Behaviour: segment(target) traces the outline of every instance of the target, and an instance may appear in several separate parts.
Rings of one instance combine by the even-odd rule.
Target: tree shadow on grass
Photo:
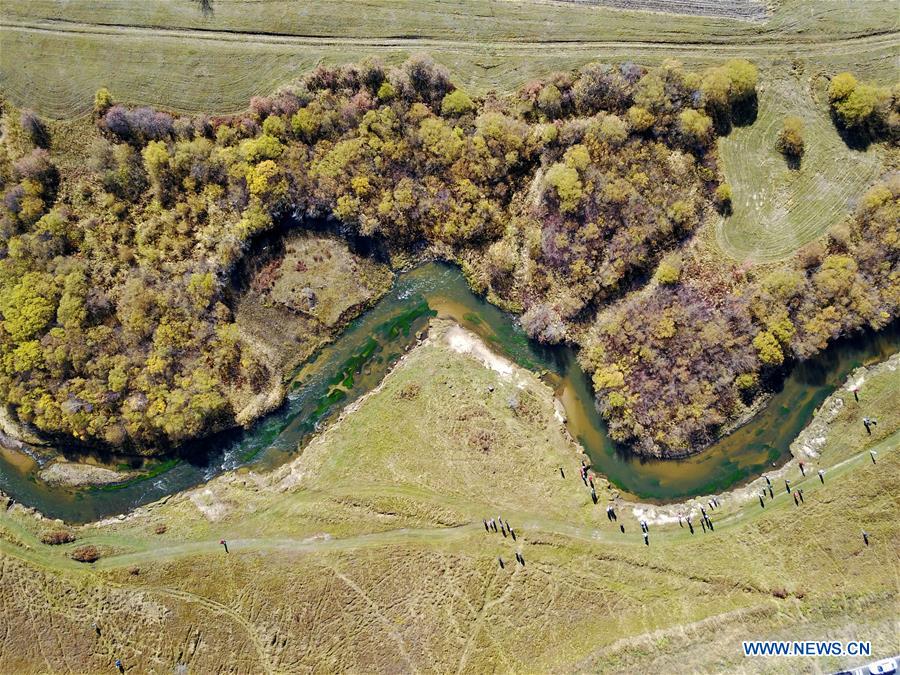
[[[877,139],[873,133],[867,128],[861,127],[849,127],[844,125],[834,110],[832,108],[830,115],[833,125],[841,138],[847,147],[853,150],[864,152]]]
[[[783,153],[785,160],[786,164],[790,170],[795,171],[800,170],[802,163],[802,156],[790,154]]]

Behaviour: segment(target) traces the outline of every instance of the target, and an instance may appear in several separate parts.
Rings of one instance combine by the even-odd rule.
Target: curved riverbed
[[[250,464],[261,469],[271,468],[295,456],[306,439],[347,404],[375,386],[435,313],[455,320],[525,367],[545,371],[566,410],[570,432],[586,449],[596,470],[625,492],[644,499],[662,501],[724,490],[788,458],[790,442],[809,421],[816,407],[859,365],[884,359],[900,349],[900,333],[896,325],[887,331],[834,345],[820,357],[795,368],[782,389],[752,421],[698,455],[682,460],[644,460],[611,443],[593,403],[589,379],[579,367],[571,348],[544,348],[529,341],[512,317],[472,294],[458,268],[431,262],[399,276],[389,293],[295,373],[286,403],[248,430],[234,430],[183,448],[178,460],[161,464],[138,479],[119,485],[84,490],[50,486],[36,478],[36,465],[0,452],[0,491],[50,517],[81,523],[120,513],[206,481],[219,473]]]

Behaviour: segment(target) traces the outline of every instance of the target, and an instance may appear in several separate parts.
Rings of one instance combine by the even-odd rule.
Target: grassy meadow
[[[594,506],[578,476],[580,456],[554,415],[551,390],[531,373],[459,353],[446,325],[438,321],[425,344],[410,351],[385,381],[306,448],[297,459],[272,473],[230,473],[124,518],[75,528],[37,519],[18,506],[0,514],[0,592],[9,626],[0,655],[0,671],[103,670],[119,657],[128,671],[169,671],[181,664],[194,673],[222,669],[280,672],[291,670],[568,671],[792,672],[850,665],[838,658],[746,660],[739,651],[741,639],[870,639],[877,654],[895,653],[899,528],[894,513],[900,481],[900,416],[885,395],[896,381],[896,361],[868,372],[860,394],[878,417],[878,465],[872,465],[851,404],[828,420],[820,465],[828,468],[826,484],[788,468],[790,479],[805,490],[805,504],[798,508],[783,491],[762,510],[753,495],[722,494],[714,533],[691,535],[676,524],[659,524],[641,505],[618,504],[624,535],[604,514],[611,493],[598,483],[600,503]],[[481,519],[502,516],[517,538],[484,532]],[[75,533],[77,541],[59,546],[41,544],[41,535],[62,529]],[[103,557],[91,565],[71,560],[75,548],[93,544]],[[651,518],[651,546],[643,546],[636,514]],[[853,396],[844,388],[828,403]],[[861,529],[870,532],[870,547],[863,545]]]

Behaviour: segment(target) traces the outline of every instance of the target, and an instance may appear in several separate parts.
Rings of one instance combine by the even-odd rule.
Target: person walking
[[[691,534],[694,535],[694,529],[691,520],[688,520],[688,526]]]
[[[818,475],[822,484],[824,484],[824,477],[825,473],[824,469],[819,469],[818,471]]]
[[[769,489],[770,498],[774,498],[774,492],[772,487],[770,483],[768,490]]]
[[[224,547],[225,553],[227,553],[229,552],[227,543],[225,539],[221,539],[219,543]]]
[[[871,423],[868,417],[863,417],[862,421],[868,434],[871,435],[871,429],[870,427]]]
[[[513,541],[516,541],[517,539],[514,531],[510,527],[509,531]]]
[[[793,494],[793,498],[796,506],[799,506],[799,500],[796,492],[794,493]]]
[[[803,462],[801,461],[800,460],[798,464],[802,475],[803,476],[805,477],[805,466]]]
[[[765,508],[764,497],[763,499],[764,494],[765,493],[758,495],[759,501],[762,508]]]
[[[785,478],[785,483],[786,493],[790,493],[791,492],[790,481],[786,479]]]
[[[850,387],[850,391],[853,393],[855,401],[858,403],[859,401],[858,391],[858,387]]]
[[[865,544],[868,548],[869,544],[869,538],[868,533],[864,530],[863,529],[862,534]]]
[[[486,519],[483,519],[483,524],[486,531],[489,531],[489,527]]]
[[[797,492],[799,496],[801,504],[805,503],[804,502],[804,499],[803,492],[802,488],[798,488]]]
[[[559,467],[559,471],[561,476],[564,480],[565,477],[565,474],[563,468],[561,467]]]
[[[649,546],[649,535],[646,531],[643,535],[643,537],[645,545]]]
[[[873,450],[870,450],[869,453],[873,464],[876,464],[877,451]]]

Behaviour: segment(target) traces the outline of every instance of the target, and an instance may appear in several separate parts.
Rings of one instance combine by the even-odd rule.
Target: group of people
[[[483,519],[483,524],[487,532],[500,532],[504,537],[511,536],[514,542],[517,538],[515,532],[508,523],[504,523],[501,517],[498,516],[496,520],[493,518],[489,519]],[[498,522],[499,524],[499,530],[498,527]]]
[[[501,533],[505,539],[509,535],[513,541],[517,541],[516,533],[509,523],[502,520],[502,517],[498,516],[497,518],[483,519],[483,525],[486,531],[490,533]],[[520,565],[525,566],[524,556],[517,550],[515,556],[516,560]],[[505,568],[505,564],[503,558],[498,556],[498,563],[501,568]]]

